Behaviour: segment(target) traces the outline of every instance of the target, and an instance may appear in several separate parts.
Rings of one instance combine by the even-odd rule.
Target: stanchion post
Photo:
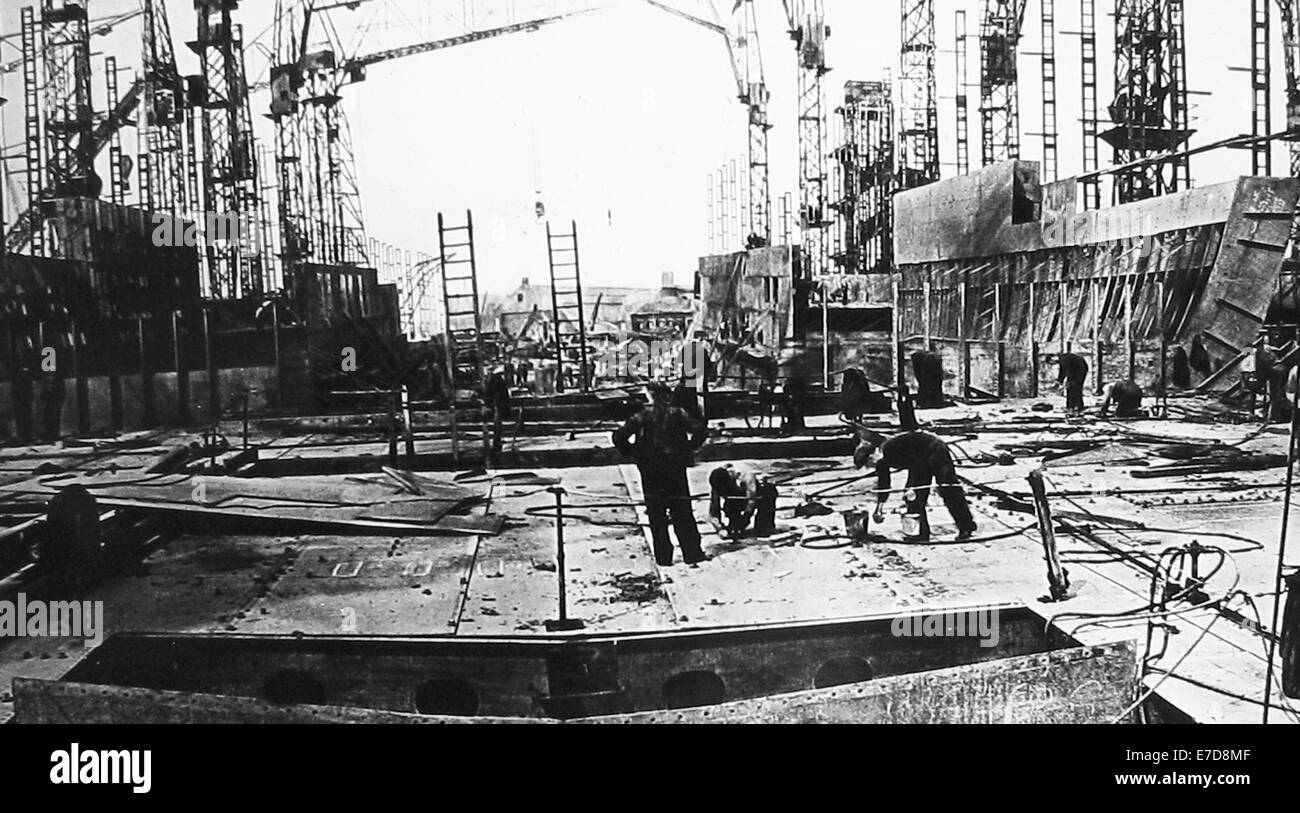
[[[563,528],[563,500],[567,493],[563,488],[558,486],[547,489],[556,496],[556,567],[558,587],[558,618],[546,621],[546,630],[554,632],[576,631],[584,628],[584,621],[568,618],[566,587],[566,563]]]

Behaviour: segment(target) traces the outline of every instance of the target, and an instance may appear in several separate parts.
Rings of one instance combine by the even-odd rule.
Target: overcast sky
[[[472,207],[479,232],[480,277],[487,290],[507,290],[525,276],[542,281],[547,275],[544,229],[534,219],[534,205],[540,196],[554,221],[578,220],[586,282],[654,287],[666,271],[686,285],[709,243],[704,178],[724,162],[745,154],[746,122],[723,41],[716,33],[633,0],[611,1],[613,8],[539,31],[373,66],[365,83],[344,90],[353,130],[369,236],[410,249],[437,253],[436,214],[442,210],[455,220]],[[1250,0],[1185,0],[1196,144],[1246,132],[1250,126],[1249,74],[1228,70],[1250,64]],[[359,9],[330,11],[328,17],[349,56],[437,38],[582,5],[589,0],[371,0]],[[844,81],[879,79],[888,68],[897,73],[899,39],[898,0],[825,0],[829,40],[828,110],[841,98]],[[779,0],[758,0],[763,51],[772,99],[771,165],[774,198],[797,191],[795,56]],[[953,173],[954,11],[967,8],[971,40],[970,82],[978,82],[978,0],[937,0],[941,141],[946,174]],[[1062,176],[1080,171],[1079,38],[1061,33],[1057,39]],[[273,0],[245,0],[239,14],[245,26],[250,80],[264,78],[272,42]],[[1036,161],[1041,156],[1038,58],[1021,56],[1023,158]],[[21,156],[21,71],[0,74],[0,95],[13,100],[3,110],[5,155]],[[1232,151],[1193,159],[1193,175],[1200,186],[1250,172],[1249,153]],[[109,53],[130,69],[138,66],[138,19],[94,40],[96,68]],[[167,0],[182,73],[197,72],[197,59],[182,43],[194,34],[193,0]],[[1112,95],[1113,0],[1098,0],[1102,112]],[[1275,31],[1275,130],[1285,125],[1282,37]],[[88,0],[95,20],[139,7],[139,0]],[[22,0],[0,0],[0,34],[15,34]],[[1078,1],[1056,0],[1059,31],[1078,31]],[[1030,0],[1024,52],[1039,51],[1039,0]],[[253,99],[259,135],[271,143],[265,91]],[[972,157],[979,160],[978,89],[971,89]],[[711,18],[708,0],[666,0],[678,8]],[[15,192],[21,193],[21,177],[6,183],[6,220],[12,223]],[[0,46],[0,64],[19,57],[16,36]],[[1274,173],[1286,172],[1286,159],[1279,145]],[[104,109],[101,75],[95,85],[98,109]],[[715,0],[723,15],[730,13],[731,0]],[[10,159],[6,168],[19,175],[22,162]]]

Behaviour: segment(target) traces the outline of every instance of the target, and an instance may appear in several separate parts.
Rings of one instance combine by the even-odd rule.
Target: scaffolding
[[[190,44],[201,62],[204,97],[202,106],[203,184],[203,206],[207,221],[224,225],[219,229],[204,228],[204,251],[207,267],[207,296],[218,299],[240,298],[264,292],[264,279],[260,254],[246,237],[258,231],[256,223],[260,213],[260,191],[244,62],[241,27],[232,22],[232,12],[238,8],[238,0],[194,0],[198,24],[197,40]]]
[[[839,213],[841,251],[833,258],[842,274],[888,273],[892,267],[892,195],[894,190],[892,82],[886,80],[870,82],[847,82],[844,88],[844,104],[836,110],[843,128],[843,143],[835,152],[837,173],[843,193],[836,205]]]
[[[970,168],[968,72],[968,48],[967,15],[966,10],[957,10],[955,16],[956,89],[955,95],[956,143],[956,169],[958,177],[969,174]]]
[[[981,93],[982,157],[984,166],[1020,157],[1020,145],[1018,53],[1025,0],[983,0],[980,30],[981,62]]]
[[[1252,175],[1269,177],[1272,173],[1272,143],[1262,138],[1271,134],[1272,108],[1271,60],[1272,32],[1270,5],[1273,0],[1251,0],[1252,12],[1251,86],[1252,90],[1252,134],[1257,140],[1252,146]]]
[[[110,203],[120,207],[125,205],[126,184],[124,160],[120,126],[115,122],[109,138],[109,181],[108,186]],[[118,68],[116,58],[110,56],[105,58],[104,63],[107,116],[116,116],[120,102],[118,79]]]
[[[194,216],[199,202],[189,195],[188,178],[195,162],[194,140],[187,137],[184,85],[177,68],[165,3],[160,0],[146,0],[143,7],[142,65],[143,135],[137,167],[139,196],[143,207],[151,212],[165,212],[175,217]]]
[[[1040,56],[1042,96],[1042,179],[1050,183],[1059,179],[1059,166],[1056,37],[1055,0],[1040,0],[1041,43],[1042,47]]]
[[[27,209],[13,229],[14,241],[7,240],[7,248],[12,251],[22,246],[22,240],[16,235],[25,234],[30,238],[32,256],[46,256],[46,248],[44,219],[41,214],[42,192],[45,186],[43,144],[40,109],[42,30],[31,7],[24,7],[21,12],[21,34],[23,61],[24,95],[25,159]]]
[[[768,119],[769,90],[766,86],[754,0],[743,0],[736,5],[735,12],[737,19],[737,45],[742,54],[744,71],[744,93],[741,98],[748,111],[748,152],[747,217],[748,225],[746,242],[749,247],[767,246],[772,242],[772,208],[770,186],[768,134],[772,127]]]
[[[940,178],[936,63],[936,36],[934,0],[901,0],[901,70],[899,76],[900,127],[899,132],[899,188],[908,189],[934,182]]]
[[[40,24],[43,34],[41,49],[44,70],[41,100],[45,141],[44,171],[50,198],[97,198],[102,190],[102,181],[95,175],[94,115],[91,90],[90,39],[89,24],[85,4],[44,0]]]
[[[802,274],[805,279],[820,277],[827,272],[829,264],[829,229],[833,224],[827,191],[826,145],[823,77],[828,71],[825,59],[825,44],[828,34],[820,0],[800,0],[790,33],[797,46],[798,59],[799,149],[800,217]]]
[[[1179,152],[1192,135],[1187,90],[1183,0],[1116,0],[1116,97],[1109,110],[1115,126],[1101,136],[1114,148],[1116,165],[1124,168],[1115,173],[1114,203],[1121,204],[1151,198],[1191,188],[1189,156]],[[1168,153],[1167,159],[1147,160]]]
[[[1084,207],[1087,211],[1100,209],[1100,179],[1096,174],[1099,169],[1100,145],[1096,11],[1096,0],[1081,0],[1081,38],[1082,166],[1085,177],[1082,183]]]

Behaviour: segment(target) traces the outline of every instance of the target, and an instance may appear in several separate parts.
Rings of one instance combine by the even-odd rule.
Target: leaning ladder
[[[553,309],[554,343],[558,366],[557,391],[564,392],[566,379],[574,381],[582,392],[589,392],[591,386],[580,272],[577,224],[571,220],[571,232],[567,234],[554,234],[547,222],[547,236]]]
[[[461,383],[481,392],[486,381],[484,347],[481,327],[472,213],[467,210],[464,226],[447,227],[442,212],[438,216],[438,227],[442,276],[447,375],[450,388],[449,402],[454,459],[459,460],[459,443],[457,421],[457,391]]]

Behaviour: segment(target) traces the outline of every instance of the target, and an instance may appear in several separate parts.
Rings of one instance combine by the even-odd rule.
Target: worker
[[[1185,390],[1191,388],[1191,368],[1188,353],[1183,347],[1174,347],[1170,352],[1169,361],[1169,369],[1170,383],[1173,388],[1179,390]]]
[[[884,522],[884,512],[891,488],[891,471],[906,469],[908,473],[905,496],[907,512],[918,518],[919,526],[915,539],[919,541],[929,541],[931,531],[926,508],[933,482],[957,526],[959,542],[969,540],[978,528],[962,488],[958,481],[954,461],[947,445],[938,437],[928,432],[914,431],[903,433],[887,440],[877,433],[863,433],[854,456],[855,465],[861,469],[874,469],[877,474],[877,504],[872,519],[878,524]]]
[[[1193,339],[1188,359],[1191,370],[1200,374],[1204,377],[1209,377],[1212,373],[1212,361],[1201,334],[1197,334]]]
[[[52,369],[42,372],[42,399],[43,415],[42,438],[46,443],[55,443],[60,439],[62,424],[62,412],[66,396],[66,386],[62,371],[55,362]]]
[[[767,478],[756,474],[752,468],[743,464],[733,463],[714,470],[709,476],[710,492],[709,521],[719,534],[736,536],[748,530],[752,521],[754,533],[761,536],[769,535],[775,531],[775,517],[778,489]]]
[[[844,418],[851,422],[855,422],[868,410],[871,393],[870,385],[864,373],[860,369],[853,368],[843,371],[843,381],[841,389],[841,412]]]
[[[671,404],[672,390],[665,384],[655,382],[650,389],[651,405],[635,415],[613,433],[613,444],[622,455],[635,461],[640,473],[656,561],[662,567],[672,566],[674,554],[668,531],[670,517],[685,564],[692,565],[705,561],[687,479],[687,470],[693,464],[695,453],[702,447],[707,436],[707,427],[704,422],[693,418],[684,410]]]
[[[1081,413],[1085,410],[1084,389],[1090,367],[1086,359],[1076,354],[1067,352],[1061,354],[1058,360],[1059,366],[1058,386],[1064,386],[1066,393],[1066,415],[1076,415]]]
[[[943,391],[943,367],[941,358],[935,353],[928,351],[918,351],[912,355],[913,372],[917,382],[916,406],[921,409],[931,409],[942,408],[949,405]]]
[[[781,400],[782,422],[782,429],[786,431],[803,431],[806,427],[806,418],[810,397],[809,387],[805,378],[796,375],[787,379],[783,389],[783,396]]]
[[[905,381],[897,389],[897,406],[901,431],[916,431],[920,426],[916,415],[915,406],[909,389]]]
[[[672,400],[672,406],[682,409],[694,420],[703,421],[705,418],[703,410],[700,405],[700,400],[698,391],[688,379],[683,378],[673,391]]]
[[[1291,408],[1286,396],[1286,385],[1292,364],[1286,359],[1289,348],[1273,344],[1266,335],[1254,353],[1255,374],[1267,393],[1268,407],[1268,421],[1272,423],[1290,421]]]
[[[32,375],[26,355],[22,353],[18,360],[11,387],[11,394],[13,403],[16,440],[21,444],[29,444],[32,440],[34,387]]]
[[[503,367],[498,367],[492,373],[485,388],[484,402],[491,415],[493,425],[492,446],[492,461],[499,461],[503,445],[503,425],[506,418],[510,417],[511,405],[510,387],[507,377],[507,370]]]
[[[1142,409],[1143,389],[1133,381],[1115,383],[1108,388],[1107,395],[1102,407],[1101,418],[1107,418],[1112,404],[1116,405],[1116,418],[1143,418],[1148,417],[1148,413]]]

